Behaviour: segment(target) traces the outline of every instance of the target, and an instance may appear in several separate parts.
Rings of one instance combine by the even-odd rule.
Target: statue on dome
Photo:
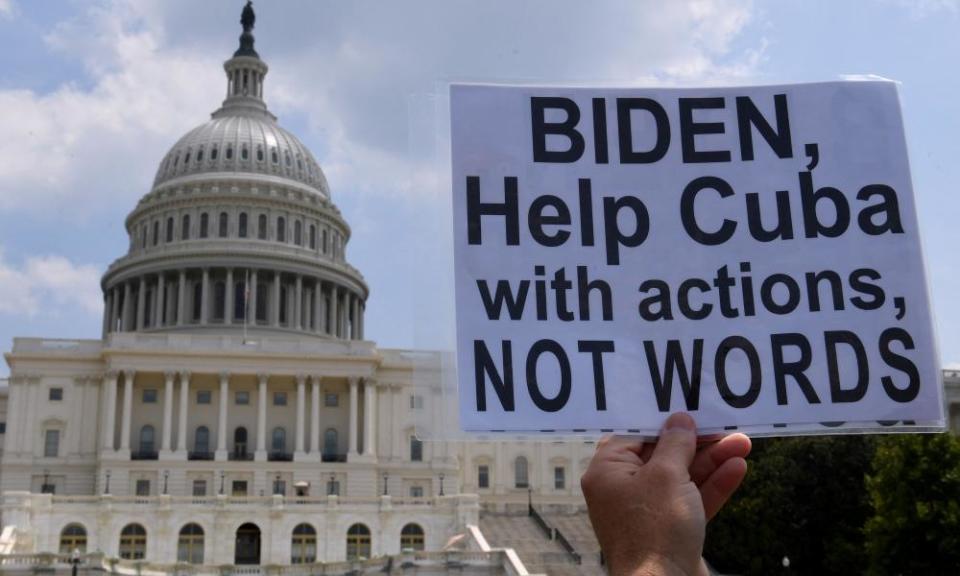
[[[240,46],[233,56],[246,56],[260,58],[254,47],[255,40],[252,31],[255,25],[256,16],[254,12],[251,0],[248,0],[242,12],[240,22],[243,28],[243,31],[240,37]]]
[[[248,0],[242,12],[240,23],[241,23],[244,32],[249,33],[254,28],[256,17],[252,5],[252,1]]]

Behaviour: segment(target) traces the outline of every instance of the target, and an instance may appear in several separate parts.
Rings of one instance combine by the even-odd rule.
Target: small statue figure
[[[243,31],[249,33],[254,28],[256,17],[252,5],[252,1],[248,0],[242,12],[241,18],[240,22],[243,28]]]

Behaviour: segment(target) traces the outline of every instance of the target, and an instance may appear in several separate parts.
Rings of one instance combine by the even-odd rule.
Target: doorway
[[[252,523],[245,523],[238,528],[236,533],[235,550],[235,559],[234,563],[237,565],[259,565],[261,562],[260,549],[261,551],[261,532],[258,526]]]

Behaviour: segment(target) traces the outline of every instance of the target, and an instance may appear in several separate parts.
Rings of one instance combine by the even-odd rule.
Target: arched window
[[[145,558],[147,542],[147,536],[146,531],[142,525],[134,523],[126,525],[121,532],[119,543],[119,558],[129,560],[140,560]]]
[[[413,550],[414,551],[423,551],[425,547],[425,536],[423,528],[415,523],[406,524],[402,529],[400,539],[400,547],[401,551]]]
[[[181,240],[189,240],[190,236],[190,214],[184,214],[182,218],[181,233]]]
[[[247,144],[243,144],[241,148],[241,159],[245,161],[249,159],[249,152]]]
[[[529,488],[528,463],[527,459],[523,456],[518,456],[515,461],[514,467],[515,469],[515,488]]]
[[[271,159],[273,164],[278,164],[279,162],[279,158],[278,154],[277,149],[276,147],[271,147]]]
[[[301,523],[295,527],[292,533],[291,560],[291,564],[311,564],[316,562],[317,533],[314,527],[309,524]]]
[[[258,162],[263,162],[264,158],[264,153],[263,149],[261,145],[257,146],[256,158]]]
[[[202,309],[202,282],[194,282],[192,318],[195,321],[200,321]]]
[[[173,217],[168,217],[166,222],[165,241],[167,243],[172,243],[174,236],[174,221]]]
[[[75,523],[71,523],[64,527],[60,534],[59,552],[61,555],[66,554],[72,554],[75,550],[82,554],[86,552],[87,542],[87,533],[85,529],[82,525]]]
[[[221,212],[219,216],[218,232],[218,236],[222,238],[227,236],[228,232],[228,214],[225,212]]]
[[[246,212],[241,212],[239,216],[238,229],[238,236],[242,238],[247,238],[247,222],[248,218]]]
[[[290,167],[292,163],[291,158],[289,151],[285,151],[285,163],[287,167]]]
[[[277,225],[276,240],[279,242],[286,242],[286,222],[284,217],[278,217],[277,221]]]
[[[311,223],[309,230],[309,246],[311,250],[316,250],[316,226]]]
[[[199,426],[195,432],[195,436],[194,451],[199,454],[206,454],[209,452],[210,444],[210,435],[208,427],[204,426]]]
[[[284,427],[277,427],[273,429],[271,439],[271,451],[276,454],[284,454],[286,446],[286,435]]]
[[[202,162],[204,154],[204,150],[201,146],[198,150],[196,160],[198,164]]]
[[[294,226],[294,243],[299,246],[303,245],[302,244],[302,221],[296,220]]]
[[[143,226],[141,230],[141,241],[140,243],[141,249],[145,249],[147,246],[147,226]]]
[[[412,434],[410,437],[410,457],[411,461],[418,462],[423,461],[423,445],[422,441]]]
[[[244,456],[247,454],[248,438],[247,429],[244,427],[239,427],[235,429],[234,436],[234,453],[239,456]]]
[[[192,150],[188,149],[185,155],[184,160],[184,166],[188,168],[191,158],[191,151]]]
[[[159,243],[159,222],[154,220],[153,225],[152,240],[152,244],[155,246]]]
[[[258,217],[258,226],[257,235],[258,239],[265,240],[267,237],[267,216],[264,214],[260,214]]]
[[[354,560],[362,558],[369,558],[371,555],[371,537],[369,528],[363,524],[358,523],[351,526],[347,532],[347,560]]]
[[[211,150],[210,159],[212,160],[216,160],[218,156],[218,149],[217,145],[213,145],[212,149]]]
[[[140,452],[147,454],[153,453],[155,450],[155,428],[151,425],[145,425],[140,429],[139,446]]]
[[[209,234],[209,215],[206,213],[202,213],[200,221],[200,238],[207,238]]]
[[[226,160],[231,160],[233,157],[233,148],[231,144],[228,144],[226,149],[225,156]]]
[[[181,528],[178,539],[177,556],[178,562],[194,564],[204,564],[204,532],[201,526],[195,523],[190,523]]]
[[[333,457],[338,453],[338,433],[336,429],[332,428],[328,428],[325,432],[324,437],[324,441],[323,454]]]
[[[174,165],[173,163],[174,168],[177,168],[179,164],[180,156],[179,152],[178,152],[175,157],[174,160]]]
[[[267,301],[268,295],[266,283],[257,283],[257,295],[255,317],[258,322],[266,322],[267,318]]]
[[[214,311],[213,318],[219,320],[223,320],[225,311],[225,303],[226,289],[225,282],[219,281],[214,284]]]
[[[234,304],[233,317],[237,320],[244,320],[246,317],[246,290],[247,288],[245,280],[235,281],[234,288]]]

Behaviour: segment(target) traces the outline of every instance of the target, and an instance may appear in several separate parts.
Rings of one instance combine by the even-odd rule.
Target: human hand
[[[734,434],[698,447],[695,424],[689,414],[677,413],[668,417],[657,443],[647,443],[627,437],[607,436],[600,441],[595,454],[581,481],[591,520],[605,557],[611,576],[686,576],[708,574],[702,558],[706,522],[716,514],[742,482],[747,470],[746,457],[752,447],[749,438],[742,434]]]

